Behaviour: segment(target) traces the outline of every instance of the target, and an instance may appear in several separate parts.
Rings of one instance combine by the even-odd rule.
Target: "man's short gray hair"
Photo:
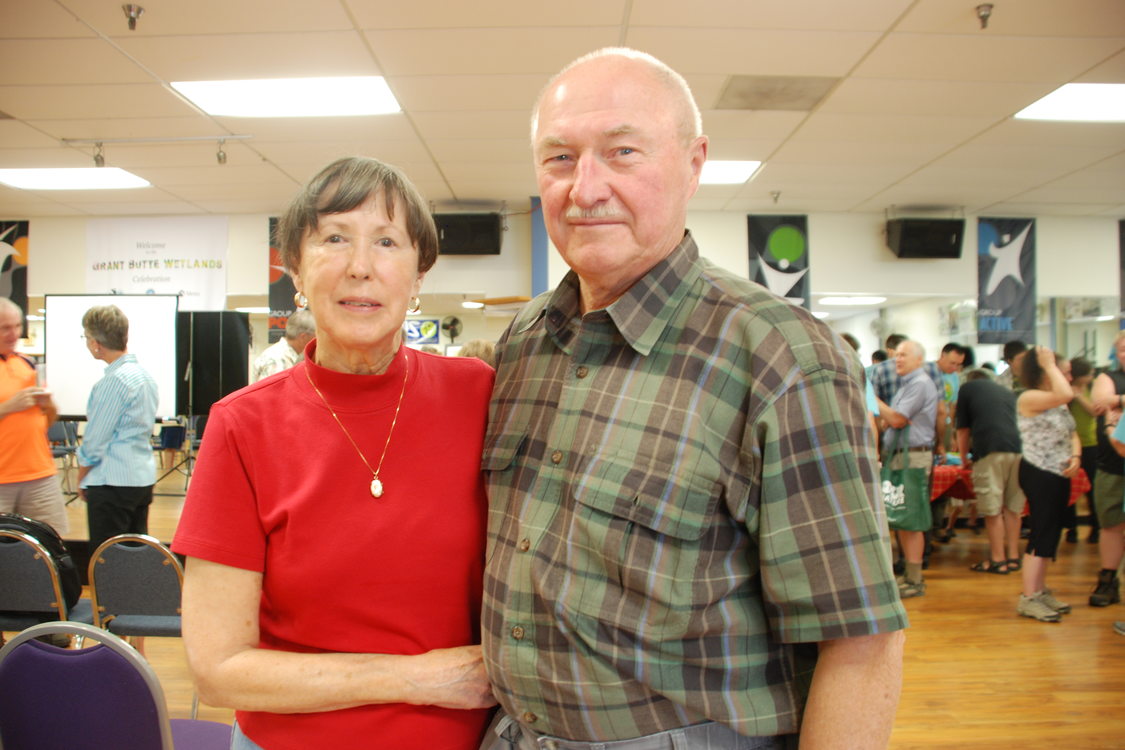
[[[616,56],[641,62],[649,66],[654,74],[681,100],[683,111],[679,127],[681,135],[685,142],[689,142],[702,134],[702,120],[700,111],[689,86],[683,76],[659,59],[648,53],[625,47],[605,47],[586,54],[574,60],[553,76],[541,90],[536,100],[531,119],[531,136],[534,142],[540,107],[545,93],[564,75],[573,69],[587,62],[604,57]]]
[[[285,333],[285,337],[290,340],[294,340],[303,335],[315,335],[316,329],[315,319],[313,313],[307,309],[298,309],[288,318]]]

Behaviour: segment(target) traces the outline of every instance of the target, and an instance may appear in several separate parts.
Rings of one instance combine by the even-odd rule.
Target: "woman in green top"
[[[1095,373],[1092,363],[1083,357],[1075,357],[1070,361],[1072,386],[1075,396],[1069,404],[1069,409],[1074,419],[1081,444],[1081,468],[1086,474],[1091,486],[1087,496],[1090,508],[1091,531],[1087,541],[1091,543],[1097,543],[1099,535],[1099,525],[1092,501],[1097,454],[1096,414],[1091,394],[1091,388]],[[1066,541],[1070,543],[1077,543],[1077,514],[1076,505],[1069,505],[1065,521]]]

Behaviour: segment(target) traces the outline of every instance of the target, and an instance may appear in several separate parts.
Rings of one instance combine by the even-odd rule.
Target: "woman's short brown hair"
[[[113,351],[125,351],[127,347],[129,323],[128,319],[120,309],[113,305],[91,307],[82,317],[82,325],[87,334],[92,336],[99,344]]]
[[[320,216],[351,211],[376,194],[381,195],[385,212],[393,220],[396,204],[406,211],[406,227],[411,240],[417,246],[419,254],[419,272],[426,272],[435,264],[438,252],[438,236],[432,216],[422,195],[399,169],[369,157],[344,157],[330,164],[309,181],[294,198],[278,222],[276,237],[279,253],[286,270],[297,270],[301,259],[301,244],[307,232],[317,230]]]

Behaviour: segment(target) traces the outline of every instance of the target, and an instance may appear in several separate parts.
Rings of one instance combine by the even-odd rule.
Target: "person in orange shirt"
[[[69,531],[63,494],[56,476],[56,467],[47,438],[47,428],[57,415],[57,411],[48,391],[38,386],[35,366],[15,350],[23,330],[23,310],[8,298],[0,298],[0,512],[22,514],[49,524],[60,534]]]

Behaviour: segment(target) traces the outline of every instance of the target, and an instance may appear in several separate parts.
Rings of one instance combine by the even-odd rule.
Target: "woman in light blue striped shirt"
[[[107,364],[103,377],[92,388],[87,407],[87,426],[77,454],[79,466],[79,497],[86,501],[91,551],[109,537],[123,533],[147,533],[148,508],[152,501],[155,469],[151,439],[158,403],[158,392],[155,379],[139,365],[135,355],[127,353],[128,319],[118,307],[110,305],[94,307],[85,313],[82,321],[87,347],[91,355]]]

